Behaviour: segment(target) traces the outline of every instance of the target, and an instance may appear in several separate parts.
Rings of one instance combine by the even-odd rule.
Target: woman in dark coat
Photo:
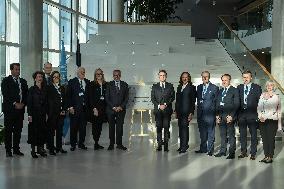
[[[104,147],[100,145],[99,144],[99,139],[101,134],[102,128],[102,123],[107,122],[107,118],[105,110],[106,108],[105,96],[106,86],[107,84],[104,78],[104,76],[103,71],[99,68],[95,70],[94,81],[92,81],[90,86],[89,89],[89,99],[90,107],[92,114],[92,130],[93,138],[95,142],[94,149],[95,150],[103,149]]]
[[[47,123],[48,137],[47,141],[50,155],[55,155],[60,152],[63,153],[68,153],[62,147],[62,143],[63,129],[64,121],[66,110],[66,106],[65,102],[66,98],[65,93],[65,87],[60,85],[60,73],[57,71],[53,71],[50,77],[52,82],[48,87],[47,85],[48,107],[48,119]],[[56,148],[54,145],[54,136],[56,136]]]
[[[179,153],[185,153],[189,147],[188,143],[189,141],[189,129],[188,127],[191,120],[192,120],[195,108],[196,94],[196,89],[194,85],[192,85],[191,78],[190,74],[187,72],[183,72],[180,77],[179,85],[177,89],[176,97],[175,110],[178,121],[179,131],[180,144],[180,148],[178,149]]]
[[[44,73],[39,71],[38,71],[33,74],[34,84],[34,86],[30,87],[28,94],[27,104],[28,118],[29,123],[28,128],[28,143],[31,144],[31,148],[32,148],[31,154],[33,158],[38,158],[38,157],[35,151],[35,147],[37,147],[37,153],[44,157],[46,156],[46,153],[44,149],[44,145],[46,141],[46,117],[47,99],[46,90],[44,84]]]

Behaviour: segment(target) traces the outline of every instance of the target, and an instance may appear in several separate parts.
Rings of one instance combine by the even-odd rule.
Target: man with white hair
[[[44,70],[45,76],[45,83],[46,85],[50,85],[52,82],[52,78],[50,78],[50,77],[52,70],[52,64],[50,62],[46,62],[44,65],[43,72]]]
[[[86,132],[87,116],[87,106],[88,108],[87,101],[87,90],[90,83],[90,81],[89,80],[85,78],[85,68],[81,67],[80,66],[77,70],[77,77],[74,78],[69,80],[67,90],[67,105],[70,115],[70,139],[71,149],[69,150],[73,151],[76,149],[76,145],[78,144],[78,148],[85,150],[87,150],[87,148],[84,143],[85,141]],[[79,141],[77,142],[77,134],[79,130]]]

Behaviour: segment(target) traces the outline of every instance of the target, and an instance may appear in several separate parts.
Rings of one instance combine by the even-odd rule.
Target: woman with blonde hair
[[[94,81],[92,81],[89,90],[89,99],[90,107],[92,115],[91,116],[92,126],[92,130],[93,138],[95,142],[94,146],[94,150],[97,150],[105,148],[99,144],[99,139],[101,134],[102,128],[102,123],[107,122],[107,118],[105,110],[106,108],[105,95],[107,82],[105,81],[104,74],[101,68],[99,68],[95,70],[94,77]]]
[[[257,110],[258,112],[258,117],[260,124],[260,131],[263,143],[264,155],[266,156],[260,162],[268,163],[272,163],[273,162],[273,158],[275,146],[275,138],[277,130],[281,130],[282,129],[281,122],[281,103],[279,95],[278,96],[275,92],[276,88],[276,85],[274,81],[270,80],[266,82],[266,91],[262,93],[260,97]]]

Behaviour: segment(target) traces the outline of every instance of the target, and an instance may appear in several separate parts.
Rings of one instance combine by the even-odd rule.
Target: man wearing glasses
[[[107,106],[106,111],[109,123],[109,132],[110,144],[108,148],[108,150],[114,150],[114,146],[115,142],[117,144],[116,148],[122,150],[127,150],[127,148],[122,144],[123,128],[124,120],[126,112],[126,107],[129,97],[129,91],[128,84],[125,82],[120,80],[121,76],[121,71],[119,70],[114,70],[113,73],[113,81],[109,82],[109,84],[107,85],[105,98]]]

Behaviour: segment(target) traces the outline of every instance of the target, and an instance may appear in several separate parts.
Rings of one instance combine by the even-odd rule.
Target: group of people
[[[157,129],[157,140],[158,144],[157,151],[161,151],[163,146],[165,152],[169,151],[168,144],[170,134],[169,131],[171,116],[174,112],[178,120],[180,144],[178,149],[179,153],[185,153],[189,147],[189,126],[194,114],[197,100],[197,121],[201,140],[200,149],[195,153],[207,153],[208,156],[213,156],[218,157],[225,156],[229,159],[234,159],[236,148],[235,126],[238,125],[240,133],[241,153],[238,157],[240,159],[248,157],[247,148],[247,129],[249,129],[251,139],[250,160],[255,160],[256,156],[258,140],[257,137],[257,129],[260,129],[265,157],[260,161],[266,163],[272,163],[274,154],[275,142],[275,138],[277,130],[282,130],[281,119],[281,106],[280,97],[275,92],[276,88],[276,84],[270,80],[266,82],[264,93],[260,86],[252,82],[252,74],[249,70],[242,73],[243,83],[236,88],[231,85],[231,77],[228,73],[221,76],[222,89],[210,82],[210,73],[204,70],[201,74],[203,83],[196,87],[192,84],[190,75],[187,71],[181,74],[179,83],[176,94],[171,83],[166,82],[167,74],[166,70],[160,70],[158,75],[159,79],[159,83],[153,85],[151,94],[151,98],[154,105],[154,111]],[[219,126],[221,142],[221,146],[218,153],[214,155],[215,128],[217,124]],[[229,143],[229,154],[227,155],[227,143]],[[172,104],[175,99],[175,108],[173,111]],[[164,129],[164,137],[161,135]]]
[[[4,115],[6,157],[11,157],[15,155],[23,156],[19,146],[22,132],[25,109],[27,105],[28,121],[28,142],[31,146],[31,154],[32,158],[38,158],[38,155],[47,156],[47,150],[50,155],[56,155],[56,153],[68,153],[62,147],[63,126],[65,117],[69,113],[70,121],[70,150],[75,151],[77,147],[86,151],[85,140],[87,122],[91,122],[95,150],[104,149],[99,143],[103,123],[108,122],[109,126],[109,135],[110,143],[107,150],[114,150],[114,145],[121,150],[128,150],[122,143],[123,127],[129,95],[128,84],[121,80],[121,70],[113,70],[113,80],[109,82],[105,81],[103,70],[99,68],[95,70],[93,82],[85,78],[85,70],[82,66],[77,69],[77,76],[69,80],[67,85],[60,85],[60,73],[52,70],[52,63],[44,63],[44,72],[36,71],[33,75],[34,85],[29,88],[25,79],[20,78],[20,63],[14,63],[10,65],[11,75],[4,78],[1,84],[3,99],[2,108]],[[276,86],[273,81],[267,81],[266,89],[263,93],[260,86],[252,82],[252,72],[246,71],[242,74],[243,83],[236,88],[231,85],[231,77],[228,73],[221,76],[222,89],[210,82],[210,74],[207,70],[201,73],[203,83],[196,87],[192,84],[190,75],[187,71],[181,74],[176,93],[173,84],[166,81],[167,75],[166,70],[160,70],[158,74],[159,82],[152,86],[151,99],[154,106],[154,112],[157,130],[157,151],[169,151],[168,145],[170,136],[169,127],[173,112],[178,120],[180,144],[179,153],[185,153],[189,147],[189,124],[192,120],[197,102],[197,119],[201,142],[200,149],[195,153],[206,153],[211,157],[214,153],[215,131],[216,124],[220,127],[221,149],[214,157],[227,156],[227,143],[230,143],[228,159],[234,159],[236,148],[235,125],[239,125],[241,148],[241,153],[238,158],[248,157],[247,148],[247,127],[251,135],[251,142],[250,159],[255,161],[257,149],[257,129],[260,129],[265,157],[260,162],[271,163],[274,153],[276,132],[281,129],[281,115],[280,98],[275,92]],[[174,109],[172,104],[175,100]]]
[[[22,156],[25,154],[20,151],[20,142],[25,110],[27,106],[28,120],[28,142],[31,146],[31,157],[36,158],[40,155],[46,157],[48,152],[51,156],[57,153],[68,153],[62,147],[63,128],[65,116],[69,113],[70,121],[70,139],[71,151],[75,151],[77,146],[83,150],[87,150],[85,144],[86,128],[87,122],[92,122],[92,130],[93,138],[95,142],[94,149],[97,150],[105,148],[99,144],[99,140],[104,122],[109,122],[109,132],[110,144],[107,150],[113,150],[115,144],[117,149],[128,150],[122,143],[123,127],[126,110],[126,105],[128,101],[128,84],[120,80],[121,74],[120,70],[113,70],[113,81],[106,83],[102,69],[95,69],[94,81],[90,81],[85,78],[85,70],[82,66],[77,69],[77,76],[69,80],[67,85],[61,85],[60,80],[61,74],[57,71],[52,71],[52,64],[48,63],[44,64],[44,72],[40,71],[36,71],[32,76],[35,84],[28,89],[27,81],[20,77],[20,63],[12,63],[10,66],[11,75],[4,78],[1,84],[3,99],[2,109],[4,114],[4,140],[7,158],[15,155]]]

